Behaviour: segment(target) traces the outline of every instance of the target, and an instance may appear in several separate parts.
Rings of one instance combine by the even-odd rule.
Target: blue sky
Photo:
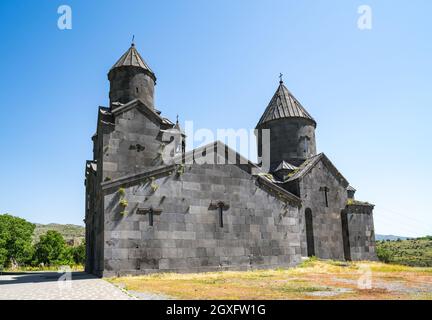
[[[418,236],[432,233],[432,218],[429,198],[431,191],[431,110],[432,2],[428,1],[276,1],[62,1],[0,1],[0,12],[2,48],[0,52],[1,73],[0,180],[0,213],[8,212],[35,222],[82,223],[84,212],[84,162],[91,157],[92,149],[90,138],[95,131],[97,107],[108,102],[108,70],[128,47],[134,33],[137,48],[158,77],[156,89],[156,107],[173,120],[178,112],[181,121],[193,120],[196,128],[254,128],[277,86],[279,72],[283,72],[286,85],[318,122],[317,141],[319,152],[324,151],[357,190],[357,198],[375,203],[375,224],[377,233]],[[57,9],[62,3],[72,7],[72,30],[59,30]],[[364,4],[372,7],[372,30],[359,30],[357,8]]]

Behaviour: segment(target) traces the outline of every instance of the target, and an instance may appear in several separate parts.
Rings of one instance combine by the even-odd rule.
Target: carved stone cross
[[[158,209],[151,207],[147,208],[138,208],[137,213],[138,214],[148,214],[149,220],[149,225],[152,226],[153,226],[153,219],[155,214],[159,215],[162,213],[162,209]]]
[[[222,229],[223,225],[223,211],[227,210],[229,209],[229,205],[221,201],[219,201],[215,203],[210,203],[209,209],[212,210],[218,210],[219,220],[219,225]]]

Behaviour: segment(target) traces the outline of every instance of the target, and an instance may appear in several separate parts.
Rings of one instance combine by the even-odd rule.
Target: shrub
[[[392,257],[392,255],[390,251],[380,246],[377,246],[376,250],[377,256],[379,260],[385,263],[389,263],[391,261]]]
[[[79,245],[75,247],[72,247],[72,253],[73,259],[76,264],[83,264],[85,263],[86,255],[86,249],[85,242],[84,242]]]
[[[122,187],[118,189],[118,194],[119,192],[120,196],[124,196],[126,192],[125,190],[126,189]]]
[[[155,184],[155,179],[153,176],[151,179],[151,184],[150,186],[152,190],[152,192],[156,192],[156,191],[159,187],[159,186],[156,182]]]
[[[180,176],[184,174],[185,172],[185,168],[184,164],[180,164],[178,167],[176,172],[177,176]]]

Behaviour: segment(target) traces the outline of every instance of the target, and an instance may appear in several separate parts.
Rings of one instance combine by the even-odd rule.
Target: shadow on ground
[[[0,278],[0,285],[13,284],[36,283],[41,283],[48,282],[57,281],[66,273],[62,272],[42,271],[44,272],[5,272],[1,273]],[[93,275],[83,272],[72,272],[70,279],[69,277],[66,279],[73,281],[85,280],[90,279],[97,279],[97,277]]]

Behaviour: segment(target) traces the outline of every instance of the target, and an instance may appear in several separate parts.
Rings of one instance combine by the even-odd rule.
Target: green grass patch
[[[317,257],[313,256],[301,262],[298,266],[299,268],[303,268],[312,267],[320,260]]]
[[[312,285],[305,281],[300,281],[291,281],[281,286],[275,288],[275,290],[286,293],[304,293],[317,292],[328,291],[332,291],[332,288],[325,286],[320,286]]]
[[[227,282],[227,280],[226,279],[218,278],[211,278],[209,279],[198,279],[193,281],[194,283],[199,284],[212,285],[223,284]]]

